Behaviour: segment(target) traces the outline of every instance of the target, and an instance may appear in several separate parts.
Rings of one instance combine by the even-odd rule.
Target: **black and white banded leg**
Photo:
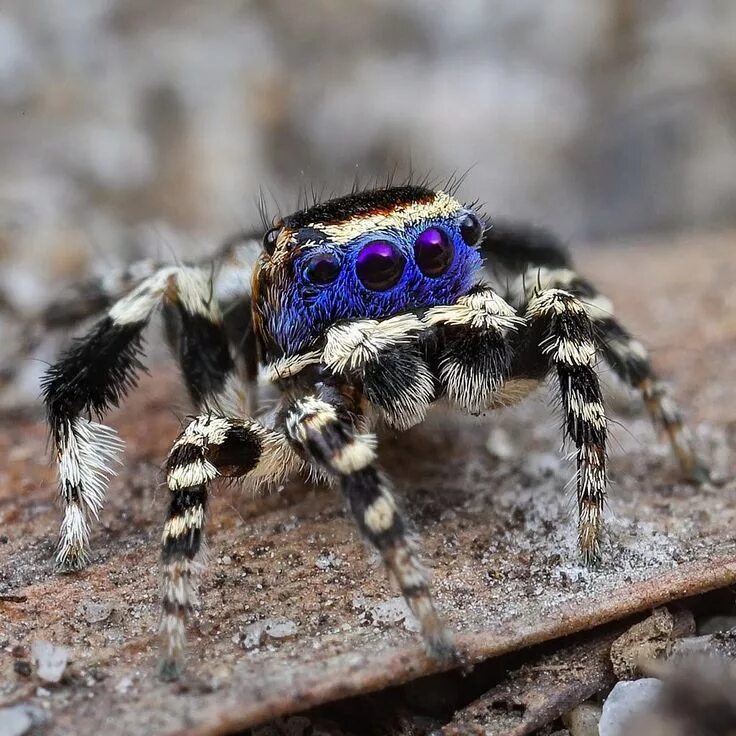
[[[483,250],[491,263],[499,266],[514,278],[510,288],[512,301],[520,308],[538,291],[552,288],[562,289],[578,297],[594,325],[594,337],[599,355],[611,368],[618,378],[641,395],[654,424],[666,434],[684,474],[691,479],[700,482],[708,481],[709,475],[707,467],[695,450],[691,435],[683,421],[682,413],[667,387],[652,368],[648,352],[642,343],[631,335],[615,316],[613,302],[598,291],[594,285],[575,271],[568,250],[552,235],[544,229],[513,225],[499,224],[489,231],[483,243]]]
[[[288,408],[285,418],[286,433],[296,449],[308,460],[339,481],[348,508],[366,539],[379,551],[388,570],[397,583],[408,605],[420,623],[423,639],[429,655],[443,661],[455,658],[456,654],[452,641],[437,612],[430,592],[428,575],[421,563],[396,504],[388,478],[377,468],[375,461],[375,435],[357,431],[350,415],[341,405],[336,392],[326,386],[319,397],[310,396],[295,400]]]
[[[162,609],[161,628],[164,650],[159,669],[162,679],[175,679],[180,673],[185,650],[186,618],[197,601],[196,581],[204,535],[205,515],[209,483],[220,477],[243,478],[251,485],[274,484],[282,481],[302,466],[283,433],[268,429],[254,420],[231,419],[225,416],[212,414],[196,417],[181,434],[170,451],[166,466],[166,481],[172,496],[162,535]]]
[[[196,268],[172,267],[161,269],[144,279],[128,294],[116,302],[85,336],[75,339],[70,347],[46,373],[42,387],[58,468],[60,497],[64,510],[56,559],[60,570],[79,569],[86,564],[90,518],[96,518],[101,508],[108,477],[112,475],[122,444],[113,430],[99,423],[105,412],[118,405],[131,388],[135,387],[141,369],[142,333],[157,307],[164,302],[182,315],[180,359],[185,380],[192,396],[198,401],[224,387],[232,365],[220,310],[214,299],[208,275]]]
[[[600,557],[600,545],[603,522],[602,515],[606,491],[606,454],[607,424],[599,380],[595,369],[596,353],[592,324],[582,303],[574,296],[561,290],[551,289],[536,294],[527,305],[526,316],[528,328],[518,334],[512,374],[519,377],[540,378],[552,369],[557,376],[564,418],[564,431],[567,438],[571,439],[576,449],[577,475],[576,479],[579,516],[578,541],[585,564],[595,563]]]

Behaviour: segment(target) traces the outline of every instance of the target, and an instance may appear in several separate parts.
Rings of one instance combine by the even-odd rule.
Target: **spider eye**
[[[428,228],[418,235],[415,241],[414,250],[416,263],[424,275],[431,277],[438,277],[446,273],[452,263],[454,256],[454,245],[445,231],[439,228]]]
[[[483,235],[483,228],[479,219],[473,213],[466,213],[459,222],[459,227],[460,233],[465,243],[470,246],[478,245]]]
[[[340,272],[340,263],[338,258],[332,253],[325,252],[316,254],[310,257],[305,268],[305,273],[306,277],[311,283],[321,286],[334,282],[337,278]]]
[[[264,249],[268,255],[272,255],[275,249],[279,233],[280,233],[281,227],[272,227],[264,234],[262,243]]]
[[[385,291],[396,285],[400,279],[405,267],[406,259],[393,244],[385,240],[378,240],[370,242],[364,246],[358,255],[356,263],[356,274],[365,287],[374,291]]]

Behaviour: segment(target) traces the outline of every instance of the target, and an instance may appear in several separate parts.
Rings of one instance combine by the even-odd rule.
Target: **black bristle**
[[[42,380],[41,387],[49,421],[53,431],[57,432],[67,420],[84,413],[93,414],[99,418],[109,408],[118,406],[124,396],[137,385],[137,373],[145,368],[139,358],[142,351],[142,332],[145,322],[121,325],[117,324],[109,317],[105,317],[96,324],[87,336],[75,339],[59,361],[48,370]]]

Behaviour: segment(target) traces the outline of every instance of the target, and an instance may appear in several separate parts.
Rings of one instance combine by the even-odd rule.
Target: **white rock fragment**
[[[256,649],[256,648],[260,647],[264,637],[264,623],[259,621],[248,625],[242,630],[237,638],[238,643],[246,650]]]
[[[320,570],[335,569],[341,567],[341,560],[332,552],[320,554],[316,559],[315,564]]]
[[[43,725],[48,719],[47,714],[40,708],[30,705],[21,703],[10,707],[0,709],[0,736],[23,736],[36,727]]]
[[[36,665],[38,675],[43,681],[55,683],[60,681],[62,677],[68,661],[69,653],[67,649],[59,647],[48,641],[42,640],[33,640],[31,647],[31,651],[32,657]]]
[[[119,681],[115,686],[115,691],[121,694],[125,694],[132,688],[133,684],[133,678],[129,676],[126,676]]]
[[[82,613],[86,621],[91,624],[104,622],[109,618],[112,612],[112,605],[106,602],[99,602],[91,600],[83,601],[82,608]]]
[[[399,596],[374,604],[371,608],[374,622],[386,624],[399,623],[403,621],[404,627],[407,631],[417,632],[421,629],[418,621],[414,616],[403,597]]]
[[[601,718],[599,724],[599,736],[631,736],[628,729],[628,724],[632,716],[643,711],[648,711],[653,709],[662,689],[662,682],[654,678],[645,678],[640,680],[618,682],[609,695],[603,706]]]
[[[12,707],[0,709],[0,736],[22,736],[27,733],[33,726],[33,721],[30,715],[24,706],[15,706]]]
[[[297,633],[298,627],[296,623],[287,619],[270,619],[264,622],[264,630],[267,635],[274,639],[283,639],[291,637]]]
[[[516,454],[515,448],[507,431],[500,427],[493,427],[490,432],[486,444],[486,450],[494,457],[500,460],[511,460]]]

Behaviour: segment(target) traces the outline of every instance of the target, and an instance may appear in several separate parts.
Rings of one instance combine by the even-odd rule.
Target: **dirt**
[[[345,512],[337,491],[297,483],[258,499],[233,487],[218,488],[210,508],[208,568],[202,583],[202,609],[192,624],[187,674],[179,684],[162,684],[155,679],[158,612],[158,540],[167,499],[159,468],[187,410],[174,371],[158,365],[125,406],[108,418],[127,442],[125,464],[110,486],[107,503],[92,537],[92,565],[77,575],[58,576],[51,565],[58,515],[43,422],[21,414],[0,423],[0,705],[24,702],[44,710],[49,734],[138,733],[223,734],[330,701],[408,681],[440,669],[424,656],[411,621]],[[617,305],[617,314],[652,347],[655,363],[672,382],[714,474],[714,483],[698,488],[681,481],[666,444],[656,438],[645,417],[613,415],[605,560],[596,572],[580,566],[575,547],[574,500],[568,485],[573,468],[558,457],[560,420],[546,393],[518,408],[474,419],[437,412],[422,426],[403,435],[383,437],[382,463],[394,478],[400,498],[421,537],[440,609],[452,628],[467,665],[705,591],[736,584],[736,484],[733,480],[736,457],[736,298],[736,237],[720,236],[580,253],[580,263]],[[69,663],[59,684],[44,683],[22,666],[35,639],[69,649]],[[505,432],[501,459],[485,447],[492,426]],[[610,405],[632,407],[618,397]]]

